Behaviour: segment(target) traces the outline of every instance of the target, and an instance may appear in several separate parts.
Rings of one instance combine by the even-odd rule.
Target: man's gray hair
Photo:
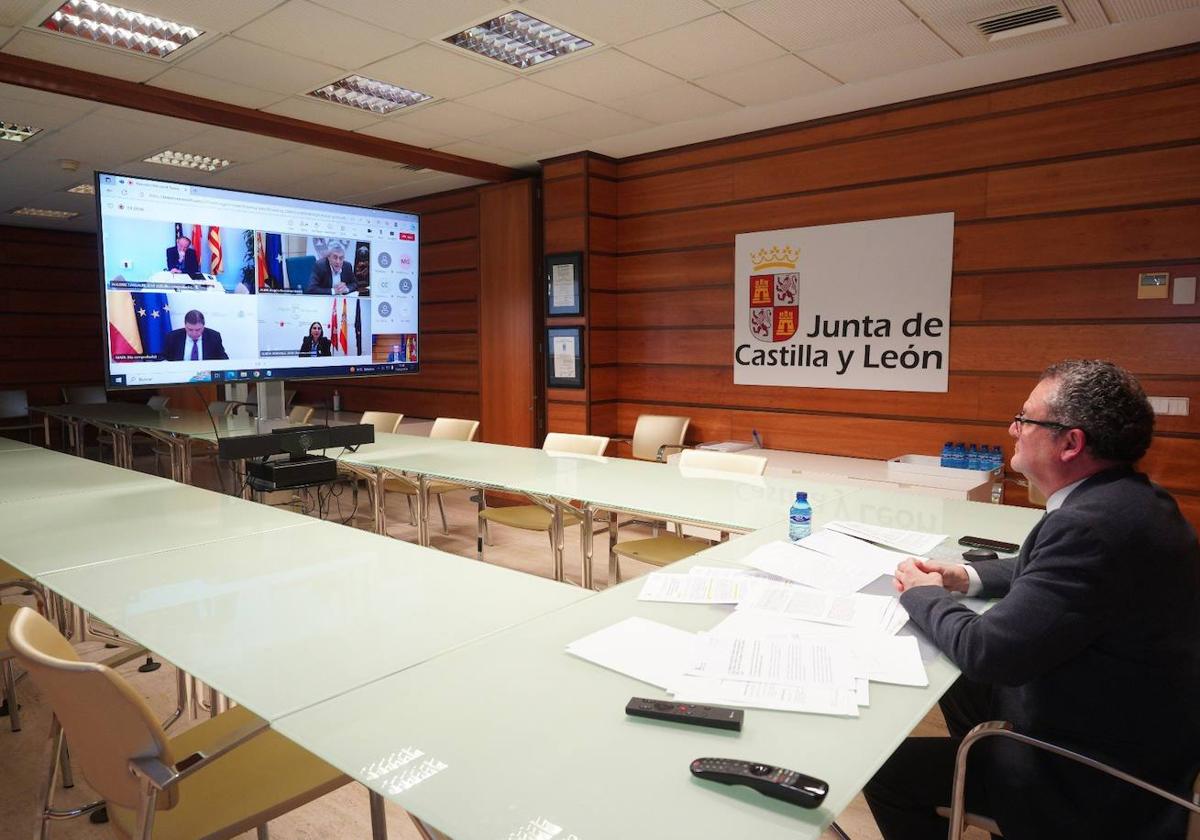
[[[327,254],[337,253],[345,256],[345,250],[343,246],[339,244],[332,244],[328,249]]]
[[[1102,459],[1131,464],[1141,458],[1150,446],[1154,427],[1154,413],[1140,384],[1132,374],[1111,362],[1102,360],[1067,360],[1050,366],[1042,374],[1042,380],[1053,380],[1058,385],[1047,401],[1050,420],[1085,431],[1087,449],[1095,456]]]

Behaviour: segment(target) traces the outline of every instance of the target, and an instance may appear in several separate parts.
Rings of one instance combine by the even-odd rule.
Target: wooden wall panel
[[[576,434],[588,434],[589,425],[588,408],[587,404],[583,402],[561,402],[548,399],[546,404],[547,426],[548,431]]]
[[[1196,45],[1163,54],[921,102],[622,160],[618,185],[617,329],[611,339],[616,352],[616,431],[630,434],[639,413],[684,413],[694,418],[688,439],[746,439],[756,427],[769,445],[880,459],[908,452],[937,452],[947,438],[999,444],[1009,453],[1008,425],[1046,364],[1068,357],[1109,357],[1138,373],[1149,395],[1191,397],[1200,391],[1200,305],[1136,299],[1137,273],[1156,270],[1195,277],[1200,267],[1200,48]],[[736,233],[942,211],[956,212],[948,388],[944,394],[734,386],[732,325],[744,314],[733,299],[733,246]],[[1179,494],[1195,523],[1200,512],[1200,401],[1187,417],[1157,417],[1155,442],[1142,466],[1156,479]]]
[[[553,216],[547,215],[546,219],[580,216],[587,212],[586,201],[587,203],[588,178],[581,174],[578,176],[546,181],[543,186],[544,201],[547,208],[553,208]]]

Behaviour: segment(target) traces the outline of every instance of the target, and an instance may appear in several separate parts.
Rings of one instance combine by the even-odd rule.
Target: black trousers
[[[939,702],[950,733],[948,738],[907,738],[874,776],[863,791],[884,840],[941,840],[947,836],[949,821],[936,815],[935,808],[950,805],[956,751],[962,738],[974,725],[989,719],[992,688],[960,677]],[[966,790],[967,810],[988,814],[990,810],[981,784],[973,783],[969,773]]]

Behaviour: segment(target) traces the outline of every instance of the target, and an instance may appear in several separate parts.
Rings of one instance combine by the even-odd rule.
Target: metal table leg
[[[417,478],[416,513],[418,528],[418,544],[422,546],[429,546],[428,511],[428,477],[424,474],[419,474]]]
[[[372,502],[374,517],[374,530],[376,534],[386,535],[386,530],[385,485],[384,475],[382,469],[376,467],[370,480],[373,484]]]
[[[590,504],[584,504],[581,512],[582,516],[580,545],[581,549],[581,585],[586,589],[593,589],[593,580],[594,510]]]
[[[554,567],[554,579],[561,582],[565,580],[564,557],[564,532],[562,502],[556,498],[553,501],[553,514],[551,530],[553,545]]]

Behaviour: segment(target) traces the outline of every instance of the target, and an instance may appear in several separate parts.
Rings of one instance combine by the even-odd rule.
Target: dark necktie
[[[198,344],[198,340],[194,340],[192,349],[190,357],[190,360],[195,361],[199,360]]]

